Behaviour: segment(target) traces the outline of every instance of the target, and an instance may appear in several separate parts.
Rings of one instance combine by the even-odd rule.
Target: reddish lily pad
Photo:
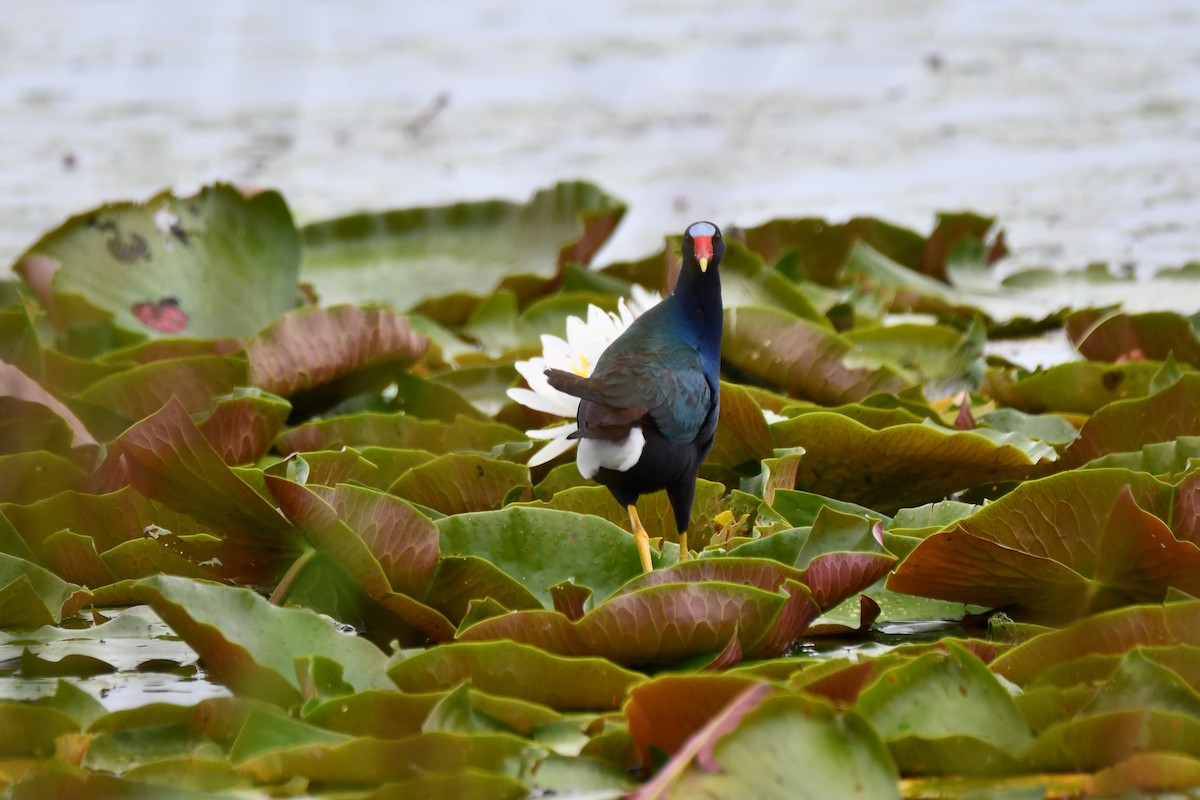
[[[266,454],[286,422],[292,406],[279,398],[253,390],[237,390],[230,396],[218,398],[208,418],[199,425],[200,432],[226,464],[233,465],[255,463]]]
[[[1048,618],[1070,619],[1086,613],[1149,599],[1161,600],[1170,585],[1194,588],[1188,565],[1200,566],[1200,547],[1176,540],[1157,515],[1167,516],[1171,498],[1168,487],[1143,474],[1112,470],[1067,473],[1026,483],[1008,495],[918,544],[887,582],[890,590],[989,606],[1016,605]]]
[[[203,436],[179,402],[173,399],[159,411],[131,427],[118,439],[131,484],[141,493],[209,524],[234,546],[258,554],[257,560],[287,558],[298,553],[299,543],[295,530],[266,499],[233,473]]]
[[[1147,397],[1115,402],[1096,412],[1083,426],[1078,437],[1064,452],[1063,467],[1079,466],[1106,454],[1139,450],[1144,444],[1168,441],[1200,431],[1200,374],[1189,373],[1165,388]]]
[[[756,682],[751,678],[729,675],[698,674],[661,676],[631,688],[623,710],[630,732],[641,750],[643,763],[653,763],[654,755],[670,756],[676,752],[713,717]]]
[[[513,639],[565,655],[599,655],[618,663],[632,665],[671,663],[692,656],[721,653],[736,636],[744,652],[753,650],[761,639],[769,639],[769,656],[781,654],[817,614],[804,585],[790,580],[781,594],[752,587],[714,582],[672,583],[647,587],[614,596],[574,622],[556,611],[523,611],[489,618],[459,631],[459,641]],[[781,619],[785,632],[775,633],[772,626]]]
[[[75,451],[88,462],[95,458],[99,444],[80,420],[60,401],[15,366],[0,362],[0,439],[0,452],[15,452],[48,449],[65,453]]]
[[[305,408],[326,407],[342,397],[372,389],[382,389],[392,379],[390,374],[420,358],[428,344],[427,340],[413,332],[406,321],[389,310],[380,307],[337,306],[332,308],[302,308],[289,313],[250,339],[246,345],[252,384],[282,396],[294,398],[294,403]]]
[[[1131,314],[1098,309],[1085,309],[1071,314],[1067,319],[1066,330],[1068,337],[1085,358],[1096,361],[1119,362],[1134,360],[1164,361],[1169,357],[1195,367],[1200,367],[1200,341],[1190,321],[1177,313],[1168,311]]]
[[[858,401],[878,392],[898,392],[908,387],[910,383],[889,367],[874,369],[852,367],[847,362],[855,347],[842,337],[821,326],[774,309],[746,307],[726,310],[721,359],[730,366],[794,396],[826,404]]]
[[[347,573],[363,593],[430,639],[441,642],[451,637],[454,628],[442,614],[420,602],[425,594],[437,562],[437,529],[414,510],[399,500],[384,494],[347,485],[331,489],[324,487],[308,487],[267,475],[267,486],[285,514],[299,526],[315,547],[327,555]],[[380,555],[387,557],[389,570],[381,564]]]

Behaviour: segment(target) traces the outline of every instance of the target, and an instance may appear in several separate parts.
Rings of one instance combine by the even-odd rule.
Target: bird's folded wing
[[[647,413],[665,437],[680,444],[691,441],[704,423],[712,404],[712,390],[704,375],[699,354],[687,348],[676,348],[671,350],[628,354],[609,360],[589,379],[556,370],[547,370],[550,386],[608,409],[611,413],[598,413],[596,423],[605,426],[631,423]]]

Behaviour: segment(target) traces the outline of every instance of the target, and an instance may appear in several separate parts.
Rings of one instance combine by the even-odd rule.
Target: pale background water
[[[1097,260],[1149,269],[1200,257],[1200,4],[1193,0],[818,0],[578,2],[550,0],[419,3],[214,0],[185,4],[152,0],[8,1],[0,20],[0,257],[7,261],[66,216],[108,199],[145,197],[167,184],[187,188],[218,178],[280,188],[301,222],[343,213],[495,196],[520,199],[560,179],[589,178],[630,203],[631,211],[601,260],[642,256],[694,218],[750,225],[778,216],[873,214],[927,231],[936,210],[968,208],[1000,216],[1015,254],[1008,268],[1031,264],[1068,268]]]

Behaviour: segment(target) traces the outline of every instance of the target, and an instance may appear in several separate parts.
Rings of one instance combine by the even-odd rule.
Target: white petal
[[[534,410],[557,415],[566,418],[574,418],[578,412],[578,399],[548,387],[544,393],[516,387],[508,389],[506,393],[511,399],[520,404]]]
[[[565,424],[539,429],[529,430],[525,432],[530,438],[540,440],[547,440],[561,438],[565,438],[577,430],[577,425],[574,421]]]
[[[575,447],[576,441],[563,438],[559,439],[553,440],[531,457],[528,462],[528,467],[534,467],[548,462]]]

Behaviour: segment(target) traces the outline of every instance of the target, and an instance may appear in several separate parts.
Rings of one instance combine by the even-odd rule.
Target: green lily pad
[[[676,753],[651,784],[646,785],[635,797],[654,797],[672,787],[674,796],[687,797],[753,796],[763,798],[819,798],[860,796],[876,798],[900,798],[897,769],[873,730],[854,712],[838,712],[826,703],[796,696],[761,697],[754,687],[731,703],[698,734],[692,745]]]
[[[1038,461],[1057,458],[1052,447],[1017,434],[985,435],[983,431],[951,431],[932,424],[901,424],[875,431],[838,413],[814,412],[771,426],[778,446],[803,447],[807,454],[800,460],[795,488],[856,503],[890,514],[900,508],[942,499],[950,494],[985,482],[1023,477]]]
[[[248,196],[228,184],[215,184],[190,197],[177,197],[166,191],[142,203],[112,203],[74,217],[33,245],[18,261],[15,269],[25,278],[52,320],[62,329],[75,323],[64,307],[65,297],[76,294],[95,307],[111,314],[119,326],[152,336],[183,333],[198,337],[247,336],[262,328],[295,305],[301,245],[287,205],[278,193],[268,191]]]
[[[1107,454],[1139,450],[1144,444],[1174,440],[1181,436],[1194,435],[1200,428],[1200,374],[1189,373],[1165,388],[1146,397],[1114,402],[1093,414],[1080,430],[1079,436],[1065,451],[1063,461],[1065,467],[1079,466]]]
[[[327,303],[381,301],[407,310],[426,299],[456,291],[486,292],[511,273],[535,271],[541,277],[551,277],[566,263],[587,264],[624,214],[625,206],[590,183],[563,183],[539,192],[525,205],[502,201],[462,203],[444,207],[361,214],[310,224],[303,229],[305,254],[303,276]]]
[[[0,552],[0,627],[35,627],[41,625],[56,624],[88,602],[90,594],[80,586],[66,582],[47,570],[22,558]]]
[[[1109,611],[1080,620],[1065,628],[1040,635],[999,656],[991,665],[993,671],[1020,685],[1029,683],[1050,668],[1090,653],[1119,654],[1139,645],[1193,644],[1200,639],[1200,600],[1166,605],[1137,606]]]
[[[506,425],[459,416],[450,424],[435,420],[424,420],[402,413],[395,414],[361,413],[322,419],[290,429],[279,437],[275,447],[282,452],[299,452],[337,448],[347,446],[359,448],[373,446],[388,448],[425,450],[437,454],[452,452],[480,452],[494,456],[511,454],[528,449],[529,441],[523,433]]]
[[[433,460],[413,467],[400,476],[388,489],[390,493],[448,515],[468,512],[495,510],[500,508],[519,486],[527,498],[532,492],[528,467],[471,453],[449,453]]]
[[[343,677],[355,690],[378,689],[388,685],[384,675],[386,657],[370,643],[340,632],[312,611],[274,607],[249,590],[167,576],[146,578],[138,583],[135,592],[199,653],[211,675],[238,693],[287,706],[301,700],[303,688],[296,677],[295,659],[319,654],[343,666]]]
[[[460,514],[438,521],[441,538],[440,550],[443,556],[476,556],[484,558],[525,586],[547,608],[553,607],[551,587],[569,580],[593,590],[596,602],[605,598],[641,571],[633,536],[602,519],[563,511],[523,507],[510,507],[499,511]]]
[[[981,392],[1001,405],[1036,414],[1051,412],[1090,414],[1114,401],[1145,396],[1150,390],[1151,382],[1162,366],[1154,362],[1137,361],[1120,364],[1104,364],[1093,362],[1070,362],[1029,373],[1022,370],[990,370],[985,376]]]
[[[469,679],[474,688],[491,694],[517,698],[559,710],[609,710],[618,708],[631,687],[645,680],[643,675],[623,668],[601,658],[559,656],[532,646],[510,641],[489,642],[456,642],[412,654],[402,654],[392,659],[387,668],[388,675],[401,690],[407,692],[427,692],[450,689]]]
[[[904,774],[1000,774],[1016,771],[1018,758],[1033,741],[1028,726],[1007,690],[978,658],[950,642],[945,653],[932,652],[887,671],[857,697],[856,708],[884,739]]]

